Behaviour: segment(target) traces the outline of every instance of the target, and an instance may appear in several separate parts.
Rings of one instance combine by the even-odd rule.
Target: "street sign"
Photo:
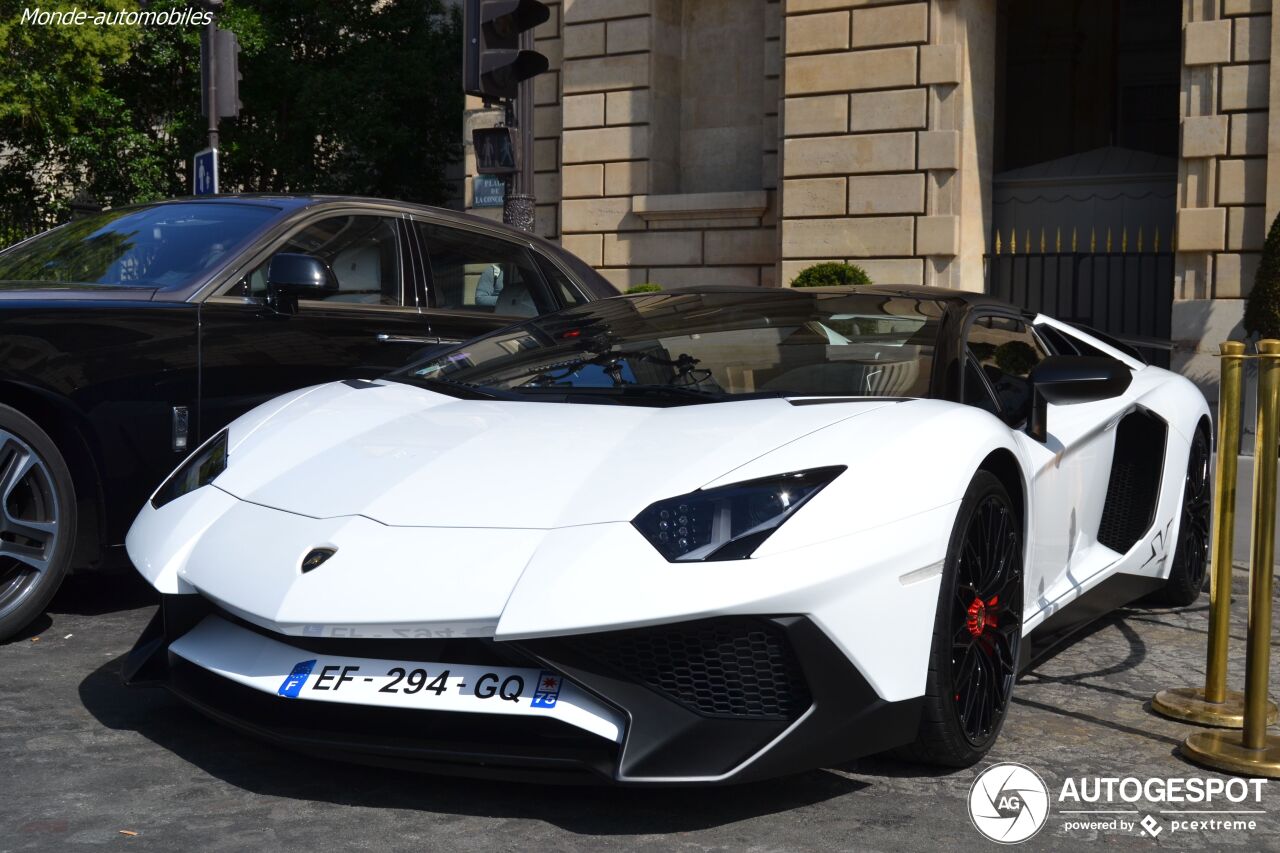
[[[193,195],[200,196],[217,194],[219,185],[218,180],[218,150],[213,148],[206,148],[196,153],[193,159]]]
[[[489,175],[477,175],[473,180],[473,201],[472,206],[476,208],[489,207],[503,207],[505,199],[505,183],[501,178]]]

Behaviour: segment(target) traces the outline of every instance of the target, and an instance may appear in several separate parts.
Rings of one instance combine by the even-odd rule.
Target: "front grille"
[[[572,643],[580,652],[704,715],[709,716],[764,720],[795,719],[811,705],[810,695],[800,667],[785,637],[776,627],[752,619],[729,619],[581,637]]]

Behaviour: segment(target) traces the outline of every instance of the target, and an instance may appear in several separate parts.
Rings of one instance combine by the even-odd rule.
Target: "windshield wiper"
[[[504,392],[455,380],[438,377],[430,378],[413,375],[398,375],[383,376],[386,380],[402,382],[461,399],[477,400],[481,399],[494,400],[508,400],[517,399],[514,394]]]
[[[518,389],[513,389],[514,393],[535,396],[558,396],[585,397],[594,395],[602,397],[640,397],[644,396],[673,397],[700,403],[729,402],[744,400],[776,398],[785,396],[782,392],[768,391],[734,394],[723,391],[699,388],[692,385],[640,384],[621,384],[623,385],[578,387],[568,386],[524,386]]]

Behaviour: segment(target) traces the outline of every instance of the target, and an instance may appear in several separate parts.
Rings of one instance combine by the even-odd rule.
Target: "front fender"
[[[849,468],[818,494],[761,545],[754,556],[765,557],[907,519],[959,501],[983,461],[995,451],[1008,451],[1018,463],[1023,495],[1029,494],[1029,464],[1012,431],[1001,421],[983,410],[944,401],[911,399],[832,426],[763,455],[709,484],[707,488],[810,468],[842,463]]]

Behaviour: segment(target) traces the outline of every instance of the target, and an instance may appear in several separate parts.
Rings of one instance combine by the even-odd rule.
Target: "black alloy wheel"
[[[1002,721],[1016,675],[1020,638],[1022,603],[1022,554],[1015,516],[1004,495],[988,495],[978,506],[965,532],[957,568],[950,622],[952,649],[950,664],[953,703],[962,729],[971,744],[978,748],[989,742]]]
[[[896,750],[896,754],[910,761],[944,767],[968,767],[981,759],[995,742],[1006,717],[1018,666],[1021,643],[1024,585],[1022,520],[1001,480],[986,470],[977,471],[961,502],[944,561],[918,732],[914,742]]]
[[[1187,606],[1196,601],[1202,593],[1209,570],[1212,514],[1211,453],[1208,436],[1204,429],[1198,429],[1190,446],[1176,545],[1169,577],[1164,586],[1150,596],[1157,603],[1174,606]]]

